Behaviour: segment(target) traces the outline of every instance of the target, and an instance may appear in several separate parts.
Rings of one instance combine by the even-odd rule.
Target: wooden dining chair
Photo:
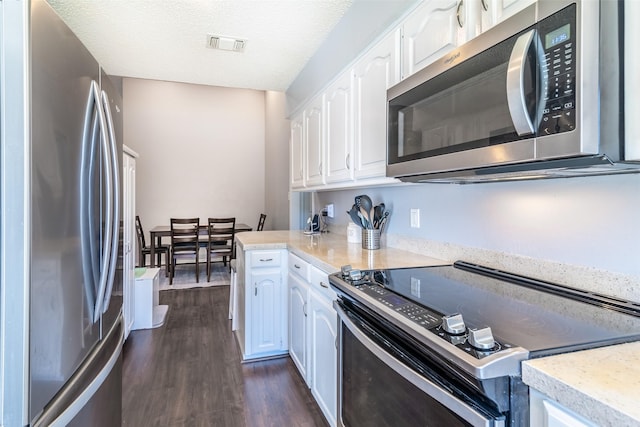
[[[170,218],[171,245],[171,256],[170,285],[172,283],[178,258],[179,259],[193,259],[195,263],[196,282],[199,282],[199,251],[200,247],[199,242],[199,218]]]
[[[151,254],[151,247],[147,246],[143,228],[141,222],[140,217],[136,214],[135,221],[137,238],[138,256],[138,267],[142,267],[147,265],[146,260],[146,256]],[[165,256],[165,276],[168,276],[169,270],[170,247],[166,245],[156,245],[155,250],[157,260],[156,264],[161,267],[161,257],[163,253]]]
[[[266,214],[261,213],[260,216],[257,228],[255,229],[258,231],[263,231],[264,225],[266,218]]]
[[[231,272],[230,263],[233,256],[235,235],[235,218],[208,218],[208,231],[207,254],[207,281],[210,281],[211,265],[213,259],[221,256],[224,267],[229,261],[229,267]]]

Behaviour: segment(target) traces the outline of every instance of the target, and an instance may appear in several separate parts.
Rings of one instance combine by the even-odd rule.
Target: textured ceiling
[[[120,76],[252,89],[285,91],[293,80],[336,24],[350,7],[352,0],[102,0],[47,0],[89,49],[109,74]],[[208,33],[248,39],[244,53],[215,50],[206,47]]]

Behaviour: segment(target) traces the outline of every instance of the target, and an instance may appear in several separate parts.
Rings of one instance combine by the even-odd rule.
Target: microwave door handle
[[[511,117],[516,131],[518,135],[534,134],[535,129],[527,110],[524,89],[524,75],[527,53],[535,36],[536,30],[532,29],[518,38],[512,50],[508,65],[506,85],[508,106]]]

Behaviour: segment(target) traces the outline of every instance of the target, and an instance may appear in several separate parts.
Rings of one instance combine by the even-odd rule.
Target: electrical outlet
[[[412,228],[420,228],[420,210],[418,209],[411,209],[410,214],[410,224]]]
[[[329,204],[327,205],[326,205],[325,209],[329,218],[334,218],[334,206],[333,204]]]

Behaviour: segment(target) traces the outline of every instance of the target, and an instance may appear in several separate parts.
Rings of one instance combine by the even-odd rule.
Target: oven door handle
[[[408,381],[447,408],[475,427],[504,427],[504,420],[500,419],[489,418],[453,396],[446,390],[417,373],[399,361],[388,353],[372,340],[364,333],[360,329],[349,317],[340,304],[333,304],[339,317],[344,324],[358,340],[364,346],[380,360]]]

